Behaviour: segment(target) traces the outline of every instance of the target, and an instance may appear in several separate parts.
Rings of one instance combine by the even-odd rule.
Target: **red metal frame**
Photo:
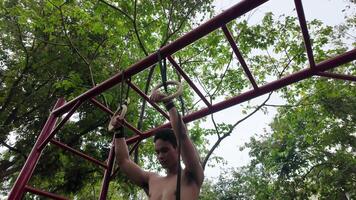
[[[303,36],[305,48],[306,48],[308,58],[310,66],[311,67],[315,67],[315,63],[311,45],[310,38],[307,27],[307,25],[303,8],[301,0],[295,0],[295,4],[301,28]]]
[[[251,83],[252,84],[254,89],[258,89],[258,86],[249,69],[242,55],[238,49],[238,48],[231,34],[225,24],[224,26],[223,24],[222,29],[223,31],[232,48],[240,63],[244,70],[246,75],[249,79]]]
[[[167,56],[168,59],[175,68],[182,76],[191,87],[202,100],[208,107],[211,107],[211,105],[205,97],[200,91],[197,87],[189,77],[178,64],[171,56]]]
[[[315,75],[345,80],[356,81],[356,76],[334,74],[325,71],[336,67],[356,59],[356,49],[344,53],[340,55],[322,62],[315,64],[311,44],[301,0],[295,0],[295,4],[309,62],[310,67],[264,85],[258,86],[247,65],[238,49],[237,45],[227,27],[226,24],[249,11],[268,1],[269,0],[244,0],[171,43],[161,48],[159,52],[162,58],[167,58],[207,106],[198,111],[189,114],[183,117],[184,122],[190,122],[246,101],[270,92]],[[184,71],[173,59],[172,55],[176,52],[189,45],[213,31],[220,28],[222,29],[227,39],[252,85],[253,89],[231,98],[215,104],[210,104]],[[103,167],[105,169],[101,192],[99,199],[106,199],[114,161],[114,147],[113,140],[108,158],[108,164],[105,164],[52,138],[82,103],[88,100],[100,109],[108,114],[113,115],[112,111],[94,98],[94,97],[119,83],[128,79],[158,62],[158,53],[156,52],[131,66],[123,72],[117,74],[67,103],[63,99],[59,99],[56,104],[41,132],[36,142],[9,195],[9,199],[14,200],[22,199],[24,192],[29,192],[57,199],[66,199],[63,197],[39,190],[26,185],[31,176],[36,165],[45,146],[50,142],[83,158]],[[126,140],[128,144],[135,143],[130,152],[137,147],[141,140],[149,137],[153,135],[155,131],[164,127],[170,127],[169,122],[158,127],[142,132],[130,124],[124,119],[122,124],[132,130],[136,135]],[[155,108],[161,114],[168,119],[168,115],[154,103],[149,100],[148,96],[136,86],[127,80],[128,85]],[[60,123],[53,129],[59,116],[68,112],[68,113]]]
[[[161,48],[159,52],[160,52],[161,58],[164,58],[175,53],[176,52],[191,44],[195,41],[201,38],[231,21],[264,3],[269,0],[244,0],[229,9],[220,14],[203,24],[199,26],[195,29],[189,32],[175,41]],[[94,97],[121,82],[123,77],[128,78],[133,76],[153,65],[158,62],[158,52],[155,52],[142,60],[134,64],[127,69],[123,72],[115,75],[107,80],[96,86],[62,106],[54,111],[54,114],[59,114],[67,112],[77,101],[82,100],[87,100]],[[124,76],[121,74],[124,73]]]
[[[70,147],[69,146],[58,141],[53,139],[51,139],[50,142],[55,145],[63,149],[64,150],[70,151],[70,152],[79,156],[104,168],[108,168],[108,166],[104,163],[93,158],[77,150]]]
[[[41,132],[38,137],[36,142],[21,171],[9,195],[8,199],[11,200],[17,200],[21,199],[25,191],[25,187],[29,180],[41,155],[42,151],[38,149],[40,143],[44,140],[47,135],[49,135],[55,125],[57,118],[53,113],[51,113],[46,122]],[[59,99],[56,103],[54,107],[54,109],[58,108],[59,107],[65,103],[65,99]]]
[[[169,118],[168,114],[164,111],[155,103],[150,100],[148,96],[135,85],[130,81],[127,81],[127,84],[142,97],[148,102],[159,112],[167,119],[169,119]]]

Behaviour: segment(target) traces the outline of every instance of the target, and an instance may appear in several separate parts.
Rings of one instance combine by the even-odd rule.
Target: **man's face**
[[[159,139],[158,138],[155,142],[155,149],[157,157],[160,163],[164,169],[171,168],[175,167],[177,163],[177,149],[173,147],[173,146],[170,142]]]

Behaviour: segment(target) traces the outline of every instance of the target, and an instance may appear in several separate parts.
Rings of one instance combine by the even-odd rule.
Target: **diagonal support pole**
[[[107,165],[104,163],[89,156],[73,148],[54,139],[51,139],[50,142],[55,145],[63,149],[63,150],[68,151],[83,158],[87,160],[104,168],[107,168]]]
[[[111,115],[112,117],[114,114],[115,113],[108,108],[95,99],[93,97],[91,100],[92,103],[105,112]],[[123,125],[131,130],[138,135],[141,135],[142,133],[142,132],[129,123],[124,119],[121,121],[122,125]]]
[[[147,95],[142,91],[134,84],[130,81],[127,81],[127,84],[142,97],[148,102],[159,112],[167,119],[169,120],[169,116],[155,103],[151,101]]]
[[[196,86],[193,82],[183,70],[174,59],[170,56],[167,56],[168,59],[175,68],[182,76],[192,88],[196,93],[202,100],[207,106],[208,107],[212,106],[211,105],[205,97]]]
[[[52,199],[59,200],[69,200],[69,199],[55,194],[40,190],[26,185],[25,187],[26,191],[31,192],[31,193],[43,196],[48,197]]]
[[[223,24],[222,29],[223,31],[232,48],[240,63],[242,67],[245,72],[246,75],[250,81],[253,86],[253,87],[255,90],[258,89],[258,86],[247,65],[238,48],[231,34],[225,24],[224,26]]]

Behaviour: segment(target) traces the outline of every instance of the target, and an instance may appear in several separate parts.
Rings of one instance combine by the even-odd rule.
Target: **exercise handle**
[[[124,104],[120,107],[119,107],[117,111],[115,111],[115,113],[113,115],[112,119],[116,119],[114,120],[119,119],[121,122],[124,119],[127,111],[127,106],[128,105]],[[113,131],[114,128],[111,122],[111,120],[108,126],[108,130],[109,132]]]
[[[183,91],[183,88],[181,83],[177,81],[168,81],[167,80],[166,85],[176,85],[177,87],[177,91],[174,93],[163,98],[158,101],[159,102],[166,102],[171,100],[181,95],[182,95]],[[151,94],[155,91],[162,87],[163,86],[165,85],[162,83],[160,84],[159,84],[155,87],[153,89]]]

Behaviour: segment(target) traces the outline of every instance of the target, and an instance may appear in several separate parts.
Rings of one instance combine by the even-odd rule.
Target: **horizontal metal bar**
[[[69,198],[67,198],[60,196],[56,194],[51,193],[37,189],[27,185],[26,184],[25,189],[27,192],[31,192],[31,193],[43,196],[53,198],[51,199],[62,200],[69,200]]]
[[[222,29],[223,31],[232,48],[240,63],[246,75],[250,81],[254,89],[258,89],[258,86],[247,65],[242,55],[238,49],[238,48],[231,34],[225,24],[224,26],[223,24]]]
[[[319,71],[325,71],[336,67],[356,59],[356,49],[351,50],[335,57],[322,62],[318,64],[312,68],[307,68],[284,77],[280,79],[261,86],[256,90],[250,90],[237,96],[231,98],[213,105],[209,109],[205,108],[190,114],[183,117],[183,121],[186,123],[190,122],[230,107],[257,97],[279,89],[286,86],[299,81],[310,77],[314,75]],[[167,123],[160,126],[145,132],[140,136],[135,136],[128,139],[125,141],[129,144],[136,142],[137,140],[141,140],[149,137],[153,135],[158,130],[162,128],[171,127],[170,123]]]
[[[324,77],[339,79],[343,80],[352,81],[356,82],[356,76],[348,75],[337,74],[328,72],[317,72],[316,75]]]
[[[161,48],[160,47],[160,52],[161,58],[165,58],[166,56],[171,55],[185,47],[191,44],[195,41],[201,38],[225,24],[255,8],[269,0],[243,0],[238,3],[230,8],[201,25],[169,44]],[[78,100],[87,100],[94,97],[104,91],[108,89],[121,82],[123,77],[128,78],[140,72],[158,62],[158,52],[155,52],[142,60],[132,65],[127,69],[123,72],[117,74],[105,81],[96,86],[67,103],[63,106],[55,110],[54,113],[56,115],[67,112]]]
[[[311,67],[315,67],[315,63],[313,53],[308,30],[304,12],[301,0],[295,0],[295,4],[301,29],[307,54],[310,66]]]
[[[100,166],[101,166],[106,169],[107,167],[107,165],[106,164],[91,157],[71,147],[58,141],[54,139],[51,139],[50,142],[55,145],[56,145],[64,150],[67,150],[83,158]]]
[[[205,97],[196,86],[193,82],[183,70],[175,61],[171,56],[167,56],[168,59],[175,68],[182,76],[190,86],[203,101],[209,108],[211,105],[207,100]]]
[[[127,81],[127,84],[134,90],[142,97],[148,102],[159,112],[167,119],[169,120],[169,118],[168,114],[163,111],[158,105],[150,100],[148,96],[135,85],[130,81]]]

